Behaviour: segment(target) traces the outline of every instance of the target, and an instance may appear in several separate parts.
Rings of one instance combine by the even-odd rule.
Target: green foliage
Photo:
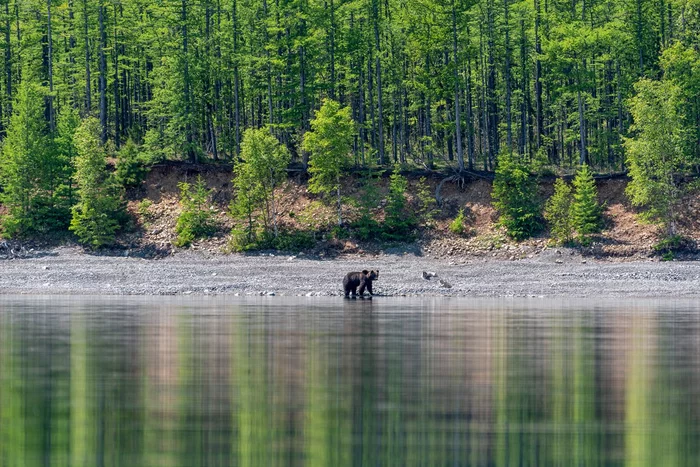
[[[554,194],[546,201],[544,212],[544,216],[550,226],[551,236],[557,243],[562,244],[569,242],[572,238],[573,233],[572,216],[571,210],[573,199],[573,193],[570,185],[562,179],[557,179],[554,186]]]
[[[463,235],[466,231],[466,220],[463,208],[459,210],[458,214],[455,218],[449,225],[449,230],[454,233],[458,235]]]
[[[383,226],[383,237],[388,240],[409,241],[412,237],[412,231],[416,225],[416,220],[414,214],[408,211],[406,194],[408,187],[408,181],[400,172],[399,167],[395,167],[393,172],[390,178],[389,189],[385,211],[385,220]]]
[[[139,147],[130,137],[125,144],[119,151],[115,173],[116,179],[123,187],[137,186],[141,185],[148,173],[149,167],[149,163],[146,156],[140,152]]]
[[[312,131],[305,133],[302,148],[311,154],[309,161],[309,172],[311,176],[309,180],[309,191],[313,193],[337,194],[338,225],[342,225],[341,204],[341,175],[350,162],[349,156],[352,149],[353,137],[355,130],[350,107],[341,107],[339,103],[330,99],[324,99],[322,105],[311,122]]]
[[[272,237],[277,237],[279,233],[277,207],[275,191],[286,178],[286,169],[290,160],[290,154],[270,132],[266,127],[262,129],[249,129],[244,133],[241,154],[242,160],[234,166],[234,178],[233,182],[236,192],[231,208],[231,212],[235,218],[246,223],[243,227],[237,227],[239,238],[244,232],[245,244],[255,244],[258,240],[258,219],[262,218],[262,229],[265,234],[271,233]]]
[[[540,208],[537,196],[537,187],[534,179],[530,173],[529,166],[517,156],[509,153],[503,153],[499,158],[492,193],[494,204],[500,215],[500,223],[506,228],[507,234],[518,241],[532,236],[541,229]]]
[[[139,215],[143,218],[147,220],[151,220],[152,216],[150,209],[153,203],[150,199],[143,199],[138,203],[137,207],[137,211]]]
[[[433,192],[430,188],[425,177],[421,177],[416,188],[416,196],[418,203],[417,215],[419,219],[424,225],[429,226],[431,225],[439,211]]]
[[[688,243],[688,240],[680,235],[673,235],[660,240],[654,247],[654,251],[660,254],[663,261],[669,261],[675,259],[675,254],[685,248]]]
[[[240,252],[245,251],[266,250],[299,251],[312,248],[316,243],[314,232],[303,230],[296,230],[280,229],[277,236],[268,231],[261,231],[250,237],[247,231],[236,227],[232,232],[230,247],[232,250]]]
[[[299,223],[306,229],[317,231],[329,229],[334,222],[333,216],[334,212],[325,204],[319,200],[313,200],[300,212],[296,216]]]
[[[19,236],[38,233],[39,234],[65,229],[69,216],[71,199],[70,188],[71,167],[68,157],[57,150],[48,134],[47,124],[43,117],[44,108],[43,103],[44,96],[39,87],[28,81],[20,87],[3,145],[0,160],[0,184],[3,190],[0,194],[0,201],[6,206],[7,214],[1,219],[3,233],[7,236]]]
[[[700,93],[700,51],[695,44],[685,44],[676,40],[673,44],[664,49],[659,58],[661,67],[664,72],[663,79],[671,82],[678,86],[679,96],[678,106],[684,122],[684,126],[695,137],[696,141],[700,139],[700,107],[697,103],[697,97]],[[700,158],[700,145],[696,144],[687,149],[695,159]]]
[[[74,141],[78,156],[74,159],[75,169],[74,177],[78,194],[78,201],[72,210],[72,219],[69,227],[76,235],[80,242],[93,248],[97,248],[114,243],[115,232],[120,228],[120,221],[124,219],[124,212],[122,198],[122,189],[116,182],[113,176],[106,168],[106,154],[100,140],[100,130],[99,121],[92,117],[84,119],[74,134]]]
[[[182,207],[182,211],[178,218],[176,225],[176,229],[177,238],[174,244],[179,247],[186,247],[191,245],[191,243],[198,239],[207,237],[215,233],[217,227],[213,212],[210,208],[210,202],[211,190],[207,189],[205,181],[199,176],[195,185],[185,182],[179,183],[180,193],[180,203]]]
[[[107,146],[121,147],[117,168],[120,183],[139,184],[143,167],[135,159],[238,163],[242,156],[244,131],[267,124],[300,165],[310,155],[311,191],[337,197],[339,220],[342,224],[342,182],[348,164],[387,167],[392,159],[408,167],[494,171],[500,150],[515,151],[529,163],[530,174],[560,173],[584,162],[599,171],[623,171],[623,136],[639,137],[643,132],[630,133],[630,111],[624,104],[636,92],[631,84],[641,76],[660,77],[678,87],[677,105],[688,140],[662,143],[665,152],[675,146],[700,161],[700,65],[698,0],[681,1],[545,2],[407,2],[396,0],[364,2],[209,2],[100,2],[88,0],[81,2],[16,2],[8,6],[3,22],[7,35],[3,46],[2,129],[7,136],[1,179],[5,231],[17,234],[64,229],[76,193],[70,183],[74,150],[71,140],[79,114],[101,114],[101,132]],[[524,217],[507,212],[502,216],[516,236],[528,236],[534,221],[519,225]],[[11,113],[23,112],[21,101],[31,102],[34,128],[13,126]],[[274,209],[264,219],[258,199],[250,198],[253,221],[275,231]],[[430,225],[431,211],[414,190],[409,194],[420,223]],[[637,200],[671,228],[671,217],[659,214],[670,210],[641,199]],[[352,107],[352,111],[326,101],[314,119],[314,111],[326,96]],[[34,97],[27,100],[25,86],[33,86]],[[19,144],[18,134],[36,134]],[[136,158],[128,136],[140,147]],[[652,200],[669,196],[639,195]],[[246,199],[239,207],[246,212]]]
[[[656,81],[642,79],[635,83],[636,96],[629,101],[629,107],[634,118],[633,137],[624,140],[631,180],[627,187],[626,192],[635,206],[643,206],[646,210],[649,218],[660,221],[664,226],[669,237],[676,235],[677,205],[684,191],[677,181],[675,176],[689,171],[691,160],[691,152],[689,148],[689,136],[680,106],[681,100],[681,89],[675,84],[669,81]]]
[[[79,113],[73,108],[69,106],[64,106],[58,115],[57,120],[57,126],[53,141],[56,154],[64,171],[62,176],[65,181],[60,188],[65,195],[69,209],[75,204],[76,193],[73,180],[74,160],[77,156],[77,150],[75,145],[74,136],[77,129],[81,123],[81,119]],[[68,216],[71,216],[69,211]]]
[[[330,237],[334,239],[341,240],[347,239],[350,238],[350,231],[343,226],[335,225],[331,228],[330,233]]]
[[[576,232],[580,241],[584,244],[588,242],[588,236],[593,233],[599,232],[602,226],[602,209],[598,201],[598,193],[594,178],[588,166],[584,164],[579,168],[573,181],[574,189],[573,203],[571,205],[571,225]]]
[[[378,206],[380,199],[378,180],[374,177],[378,174],[372,172],[370,168],[366,174],[363,181],[362,187],[358,195],[359,217],[352,225],[355,235],[362,240],[367,240],[380,237],[381,229],[379,224],[376,220],[372,210]]]

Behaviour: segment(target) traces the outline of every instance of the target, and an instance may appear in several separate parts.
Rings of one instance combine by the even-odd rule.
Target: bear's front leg
[[[367,289],[370,295],[373,296],[372,284],[370,281],[367,285]]]

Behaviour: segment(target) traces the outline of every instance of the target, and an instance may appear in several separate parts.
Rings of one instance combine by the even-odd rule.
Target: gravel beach
[[[125,257],[89,255],[78,248],[61,247],[34,254],[22,259],[0,260],[0,294],[112,295],[219,295],[342,296],[342,278],[349,270],[378,269],[381,275],[374,285],[376,295],[393,296],[513,297],[700,297],[700,262],[599,262],[584,258],[568,250],[550,250],[532,258],[516,261],[476,258],[435,259],[413,255],[383,255],[329,259],[284,255],[207,255],[185,251],[159,260]],[[422,271],[437,273],[437,277],[425,280]]]

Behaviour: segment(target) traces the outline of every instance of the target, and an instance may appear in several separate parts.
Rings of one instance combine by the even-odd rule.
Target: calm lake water
[[[0,297],[0,466],[72,466],[359,465],[614,465],[651,466],[696,465],[700,456],[700,307],[691,302],[576,302],[537,300],[507,301],[388,299],[345,301],[341,299],[212,299],[36,298]]]

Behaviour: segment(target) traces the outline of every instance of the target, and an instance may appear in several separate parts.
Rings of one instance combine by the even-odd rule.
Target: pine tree
[[[415,225],[415,216],[411,213],[407,211],[407,203],[406,194],[408,187],[408,182],[405,176],[401,175],[399,166],[396,165],[390,177],[389,189],[385,211],[384,232],[384,237],[390,240],[410,240],[410,231]]]
[[[97,248],[114,243],[115,232],[120,228],[120,221],[123,217],[122,190],[116,182],[113,175],[106,169],[106,155],[104,147],[101,142],[101,130],[100,121],[93,117],[88,117],[81,122],[74,135],[74,140],[77,151],[77,156],[74,161],[75,167],[75,173],[74,177],[78,192],[78,203],[73,207],[70,228],[77,236],[80,242],[93,248]]]
[[[602,224],[602,209],[598,202],[598,195],[597,190],[593,176],[588,166],[585,164],[580,166],[573,181],[574,189],[574,193],[573,202],[571,206],[571,225],[576,232],[581,242],[586,244],[589,235],[593,233],[599,232]]]
[[[67,161],[56,151],[48,132],[47,122],[44,118],[43,94],[38,86],[29,81],[22,83],[18,92],[18,97],[13,106],[14,110],[3,146],[0,161],[0,183],[4,189],[0,196],[0,200],[6,207],[8,212],[2,220],[2,230],[6,236],[23,235],[61,230],[66,227],[70,206],[66,188],[70,174]]]
[[[573,231],[571,210],[572,200],[572,190],[570,185],[562,179],[557,179],[554,185],[554,192],[545,205],[544,216],[550,227],[551,235],[558,243],[563,244],[571,240]]]
[[[207,237],[214,233],[216,229],[216,225],[213,214],[210,208],[211,190],[207,189],[206,182],[199,175],[194,185],[186,182],[179,183],[180,193],[180,203],[182,206],[182,211],[178,217],[175,230],[177,235],[175,245],[179,247],[186,247],[191,245],[191,243],[198,239]]]
[[[124,145],[120,148],[116,165],[115,176],[118,183],[125,187],[135,187],[140,185],[144,180],[148,172],[148,164],[138,145],[130,137]]]
[[[499,212],[500,216],[499,222],[505,227],[508,235],[517,240],[521,240],[532,236],[541,229],[540,214],[540,207],[537,197],[537,186],[530,173],[529,166],[521,160],[518,156],[511,153],[504,153],[499,157],[493,187],[492,196],[494,200],[494,205]]]

